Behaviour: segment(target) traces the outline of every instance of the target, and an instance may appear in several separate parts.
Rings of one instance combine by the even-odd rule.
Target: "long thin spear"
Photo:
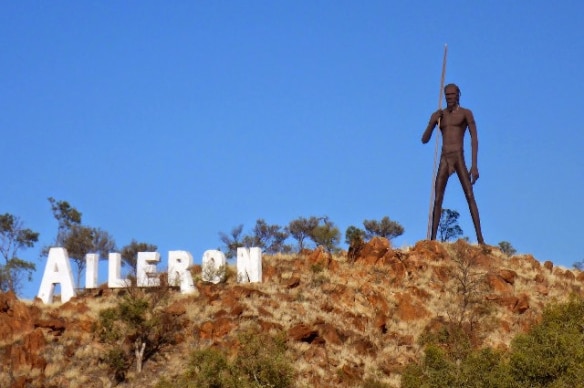
[[[439,141],[440,135],[440,131],[437,131],[435,146],[434,160],[431,189],[429,211],[427,234],[427,240],[431,239],[433,216],[433,210],[435,198],[435,183],[437,171],[437,162]],[[448,47],[445,43],[444,50],[442,69],[438,102],[438,109],[442,109],[442,102],[444,85],[446,69],[447,59],[447,51]],[[437,126],[440,127],[440,119],[439,117]]]

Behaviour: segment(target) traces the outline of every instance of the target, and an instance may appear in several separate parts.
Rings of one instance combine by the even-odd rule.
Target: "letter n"
[[[237,271],[238,281],[243,283],[250,282],[262,282],[262,255],[261,248],[254,247],[250,248],[239,247],[237,250]]]

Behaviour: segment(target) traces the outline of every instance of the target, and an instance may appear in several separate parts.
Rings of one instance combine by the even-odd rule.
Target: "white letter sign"
[[[50,248],[44,273],[38,295],[39,298],[46,304],[52,303],[55,286],[56,284],[60,284],[61,288],[61,302],[65,303],[71,299],[75,294],[73,283],[73,276],[67,251],[63,248]]]
[[[251,282],[262,282],[262,255],[261,248],[254,247],[249,249],[247,248],[239,247],[237,250],[237,271],[238,281],[242,283]]]

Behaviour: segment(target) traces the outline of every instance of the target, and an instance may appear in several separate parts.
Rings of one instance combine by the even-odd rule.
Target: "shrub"
[[[324,217],[319,220],[323,223],[318,225],[312,230],[310,237],[316,244],[317,246],[321,246],[327,250],[330,253],[337,251],[341,236],[339,229],[335,226],[333,222],[328,219],[328,217]]]
[[[150,288],[148,292],[135,288],[128,288],[127,293],[116,306],[100,311],[94,329],[99,340],[108,346],[107,355],[102,361],[109,367],[117,382],[122,382],[128,369],[135,361],[137,373],[141,372],[143,363],[165,346],[174,342],[174,335],[182,326],[182,318],[173,316],[166,312],[165,308],[168,290],[167,286],[157,288]],[[130,349],[131,343],[134,347],[134,352]]]
[[[345,233],[346,238],[345,241],[349,246],[348,253],[348,257],[350,261],[355,261],[359,254],[365,244],[364,242],[366,234],[365,231],[354,226],[349,226]]]
[[[458,219],[460,215],[458,211],[449,209],[442,209],[441,216],[438,227],[438,237],[441,242],[445,242],[447,241],[454,240],[463,235],[463,231],[458,223]]]
[[[541,323],[533,326],[529,333],[519,335],[513,339],[509,353],[504,353],[489,349],[470,349],[461,353],[453,352],[451,347],[429,342],[425,349],[425,356],[421,362],[407,366],[402,375],[402,387],[407,388],[432,387],[502,387],[584,387],[584,339],[582,322],[584,322],[584,300],[574,298],[567,303],[549,306],[544,311]],[[467,345],[458,346],[466,349]],[[466,341],[462,336],[461,341]]]
[[[259,327],[238,335],[240,344],[238,354],[231,359],[220,349],[211,348],[195,350],[191,355],[190,360],[185,373],[174,380],[163,379],[157,383],[156,388],[167,388],[174,387],[193,388],[206,387],[227,388],[292,387],[294,375],[292,367],[286,356],[287,348],[283,332],[274,336],[260,332]]]
[[[291,236],[298,241],[298,252],[302,251],[305,247],[304,242],[306,238],[310,238],[315,227],[317,227],[319,223],[319,218],[312,216],[308,218],[300,217],[297,219],[290,222],[287,229]]]
[[[515,248],[512,246],[510,242],[506,241],[500,241],[498,245],[501,251],[507,256],[512,256],[517,252]]]
[[[392,239],[401,235],[404,233],[404,229],[402,225],[395,221],[390,220],[389,216],[384,216],[380,221],[374,220],[364,220],[363,222],[366,232],[366,238],[370,239],[376,236],[387,238],[388,240],[392,240]]]
[[[540,387],[549,386],[576,386],[575,382],[580,382],[580,386],[584,386],[584,339],[582,322],[584,322],[584,300],[573,299],[567,303],[549,307],[544,311],[541,323],[533,327],[529,333],[517,336],[512,342],[510,362],[511,375],[524,386]]]

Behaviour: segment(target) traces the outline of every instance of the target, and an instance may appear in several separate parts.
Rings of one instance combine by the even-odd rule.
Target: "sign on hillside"
[[[52,303],[56,285],[60,285],[61,291],[61,302],[65,303],[76,295],[70,261],[66,249],[55,247],[50,249],[40,287],[37,296],[46,304]],[[181,294],[193,294],[196,290],[189,268],[193,265],[193,257],[188,251],[169,251],[168,260],[168,281],[170,285],[179,286]],[[262,254],[260,248],[245,248],[239,247],[237,251],[237,281],[241,283],[262,282]],[[137,269],[136,286],[141,287],[154,287],[160,285],[160,274],[157,270],[157,265],[160,261],[160,254],[156,252],[139,252],[137,258]],[[203,255],[202,263],[203,271],[203,280],[208,282],[217,283],[223,280],[226,259],[222,251],[215,250],[206,250]],[[110,253],[108,259],[108,288],[125,288],[131,286],[131,280],[121,278],[121,253]],[[98,287],[98,268],[99,256],[95,254],[87,254],[85,258],[86,262],[86,275],[85,288],[90,289]]]

